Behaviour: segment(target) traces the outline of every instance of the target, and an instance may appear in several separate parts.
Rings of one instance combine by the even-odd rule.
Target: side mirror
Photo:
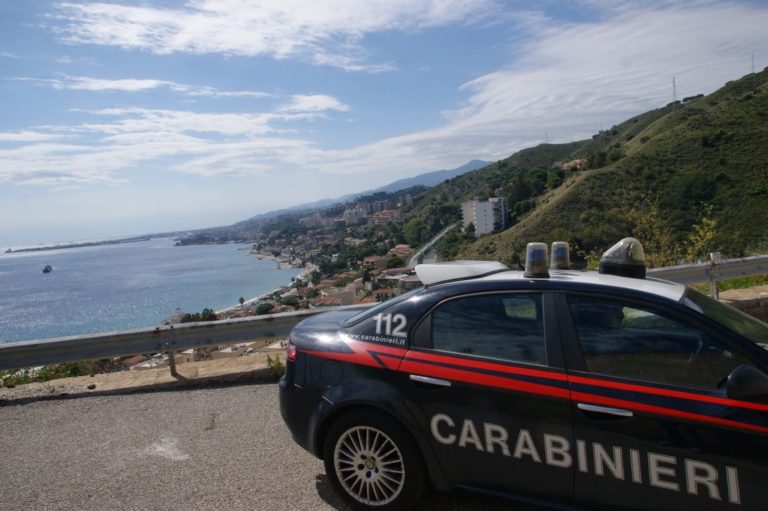
[[[759,401],[768,400],[768,375],[754,367],[749,365],[741,365],[736,368],[728,375],[727,380],[726,389],[728,398],[746,401]]]

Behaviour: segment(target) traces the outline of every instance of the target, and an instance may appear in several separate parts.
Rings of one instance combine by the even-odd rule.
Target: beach
[[[284,270],[295,269],[302,269],[301,273],[293,278],[290,283],[276,288],[268,292],[246,300],[241,304],[239,303],[216,311],[216,315],[221,319],[227,319],[239,315],[244,312],[249,311],[254,312],[260,303],[274,303],[274,298],[275,294],[285,295],[292,289],[295,281],[300,280],[307,281],[311,273],[318,268],[311,263],[302,267],[296,266],[289,262],[280,259],[270,254],[251,252],[250,255],[255,257],[260,260],[267,260],[274,261],[277,265],[278,269]]]

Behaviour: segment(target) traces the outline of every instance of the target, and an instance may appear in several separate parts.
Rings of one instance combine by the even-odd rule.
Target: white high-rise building
[[[466,230],[469,224],[473,224],[475,228],[475,234],[480,235],[502,230],[507,227],[507,218],[508,214],[506,197],[494,197],[487,200],[472,200],[462,203],[462,211],[463,229]]]
[[[469,224],[473,224],[475,228],[475,234],[478,235],[489,233],[494,231],[494,210],[493,205],[490,201],[471,200],[462,203],[463,228],[466,230]]]

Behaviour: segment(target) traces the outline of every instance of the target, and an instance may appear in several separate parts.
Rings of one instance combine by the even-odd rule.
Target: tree
[[[546,184],[547,188],[553,189],[558,187],[562,184],[564,175],[564,171],[560,168],[553,168],[548,171]]]
[[[414,218],[405,224],[402,229],[404,238],[409,245],[413,246],[417,246],[428,239],[429,234],[427,231],[427,226],[423,222],[416,218]]]
[[[693,226],[686,242],[686,257],[689,262],[694,262],[700,259],[706,259],[708,253],[713,250],[713,242],[717,233],[717,223],[712,217],[712,205],[706,207],[699,222]]]
[[[241,308],[243,307],[245,300],[245,298],[241,296],[239,299],[239,302],[241,306]]]
[[[403,267],[405,264],[404,260],[400,257],[394,254],[387,260],[386,264],[386,268],[390,269],[392,268],[396,268]]]
[[[653,198],[646,198],[634,207],[630,206],[624,207],[629,225],[633,234],[643,245],[647,263],[650,268],[667,266],[676,264],[680,254],[677,248],[678,244],[673,232],[670,228],[665,215],[660,209],[657,200]]]
[[[218,317],[214,310],[209,308],[205,308],[202,312],[192,314],[186,313],[181,319],[181,323],[193,322],[210,321],[214,321],[218,320]]]

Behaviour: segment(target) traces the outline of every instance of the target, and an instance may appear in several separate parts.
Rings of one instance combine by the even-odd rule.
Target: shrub
[[[274,358],[268,354],[266,360],[267,367],[272,370],[269,375],[270,379],[276,381],[283,375],[285,367],[279,355],[274,355]]]
[[[256,313],[257,315],[261,315],[269,313],[274,307],[274,304],[269,302],[266,302],[259,304],[256,309]]]
[[[292,295],[290,296],[282,297],[280,300],[281,305],[284,305],[291,306],[295,308],[299,306],[299,304],[297,296]]]

